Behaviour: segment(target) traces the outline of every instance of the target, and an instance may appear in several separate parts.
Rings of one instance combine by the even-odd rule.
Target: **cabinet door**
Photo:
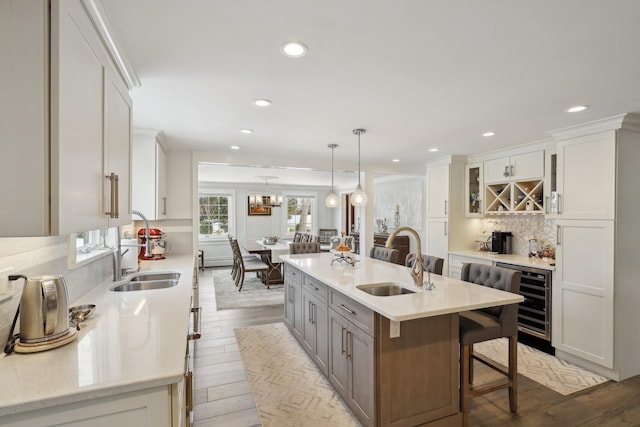
[[[484,190],[483,177],[483,163],[468,164],[465,169],[465,217],[482,217],[483,213],[483,194]]]
[[[0,158],[0,196],[3,202],[0,206],[0,237],[44,236],[49,234],[49,119],[49,50],[48,35],[49,5],[47,1],[2,0],[0,4],[0,88],[0,126],[2,130],[2,154]],[[31,168],[25,170],[27,163]]]
[[[614,283],[614,221],[574,221],[558,220],[557,254],[557,269],[552,289],[552,317],[553,321],[552,336],[552,343],[555,348],[613,369],[613,319],[614,303],[613,299]]]
[[[502,182],[508,181],[510,176],[510,157],[500,157],[502,158],[493,159],[484,161],[484,182],[488,184],[489,183]]]
[[[301,341],[302,346],[309,355],[313,357],[315,350],[315,340],[316,338],[314,320],[314,299],[307,292],[303,290],[302,301],[303,304],[302,311],[303,318],[301,326],[302,342]]]
[[[510,180],[517,180],[540,179],[544,177],[544,150],[537,151],[515,155],[510,157],[510,171],[511,173]]]
[[[564,219],[614,219],[614,214],[616,190],[615,182],[616,146],[616,131],[611,131],[558,142],[557,164],[558,170],[557,182],[559,197],[559,212],[558,217]]]
[[[104,163],[104,173],[106,177],[113,173],[118,177],[117,182],[112,182],[105,178],[105,198],[104,204],[109,212],[109,226],[124,225],[131,223],[131,156],[132,144],[131,133],[132,103],[125,85],[113,69],[106,75],[109,77],[106,89],[106,112],[105,121],[106,125]],[[111,198],[113,194],[115,206],[111,206]]]
[[[425,253],[442,258],[447,260],[449,250],[448,221],[444,219],[427,219],[427,245]],[[447,266],[446,265],[442,271],[446,271]]]
[[[328,305],[324,302],[316,301],[314,308],[315,310],[314,316],[315,328],[315,334],[316,338],[315,345],[314,360],[323,373],[328,376],[329,356],[328,315]]]
[[[448,204],[449,202],[449,164],[427,167],[427,217],[434,217],[445,218],[448,216],[449,208]]]
[[[296,291],[295,286],[285,277],[285,293],[284,316],[284,322],[287,327],[293,332],[293,326],[295,323],[295,295]]]
[[[330,382],[341,397],[346,400],[349,381],[349,373],[347,355],[347,341],[348,322],[341,316],[330,309],[329,312],[329,373],[328,377]]]
[[[374,365],[374,339],[370,336],[351,324],[348,333],[348,351],[347,355],[350,370],[349,405],[359,419],[366,425],[373,425],[374,411],[374,380],[375,376]]]
[[[52,234],[62,235],[74,232],[107,227],[108,223],[103,204],[103,140],[104,136],[105,76],[108,58],[90,21],[79,0],[52,3],[51,35],[51,176]]]

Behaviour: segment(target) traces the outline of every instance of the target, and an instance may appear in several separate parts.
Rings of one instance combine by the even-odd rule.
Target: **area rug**
[[[248,273],[245,277],[244,284],[240,292],[231,277],[231,269],[225,268],[223,269],[213,269],[213,282],[215,290],[216,306],[218,310],[253,307],[268,305],[284,304],[284,285],[272,285],[269,290],[255,275],[255,273]]]
[[[263,427],[284,426],[356,426],[361,425],[329,384],[327,380],[308,357],[283,323],[269,324],[235,329],[241,355],[251,389]]]
[[[537,350],[522,343],[518,343],[518,373],[523,375],[563,395],[568,395],[576,392],[608,381],[608,379],[580,368],[541,351]],[[474,344],[474,352],[479,353],[507,367],[508,350],[506,337],[493,340]]]

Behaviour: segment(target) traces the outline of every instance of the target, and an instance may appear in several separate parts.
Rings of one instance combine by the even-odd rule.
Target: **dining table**
[[[263,262],[269,266],[267,274],[262,275],[261,279],[267,286],[284,283],[284,277],[282,271],[282,264],[280,259],[280,255],[285,255],[289,254],[289,244],[292,242],[286,241],[278,242],[271,244],[264,243],[264,240],[248,240],[243,244],[243,249],[249,253],[259,255]]]

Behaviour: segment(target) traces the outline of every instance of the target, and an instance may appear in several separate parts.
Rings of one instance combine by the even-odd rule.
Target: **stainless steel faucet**
[[[430,279],[430,273],[427,269],[427,281],[423,283],[425,267],[422,262],[421,241],[420,237],[416,230],[409,227],[404,226],[395,229],[393,233],[388,238],[385,245],[388,248],[393,248],[393,241],[400,232],[406,231],[411,233],[415,237],[417,244],[417,256],[411,268],[411,276],[414,282],[415,286],[430,290],[435,288],[435,286]]]
[[[136,245],[122,245],[120,237],[120,227],[117,225],[116,230],[117,247],[113,254],[113,270],[114,282],[121,281],[123,273],[121,265],[122,256],[130,249],[128,249],[122,252],[122,246],[142,247],[142,244]],[[145,258],[151,258],[152,254],[150,236],[150,229],[148,221],[144,215],[139,210],[132,210],[132,213],[142,218],[145,224]]]

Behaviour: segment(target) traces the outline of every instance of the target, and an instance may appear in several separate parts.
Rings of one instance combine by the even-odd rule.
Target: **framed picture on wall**
[[[263,203],[261,205],[253,204],[251,202],[251,196],[248,196],[247,200],[248,212],[248,216],[270,216],[271,214],[272,207],[268,205],[268,200],[263,199]]]

